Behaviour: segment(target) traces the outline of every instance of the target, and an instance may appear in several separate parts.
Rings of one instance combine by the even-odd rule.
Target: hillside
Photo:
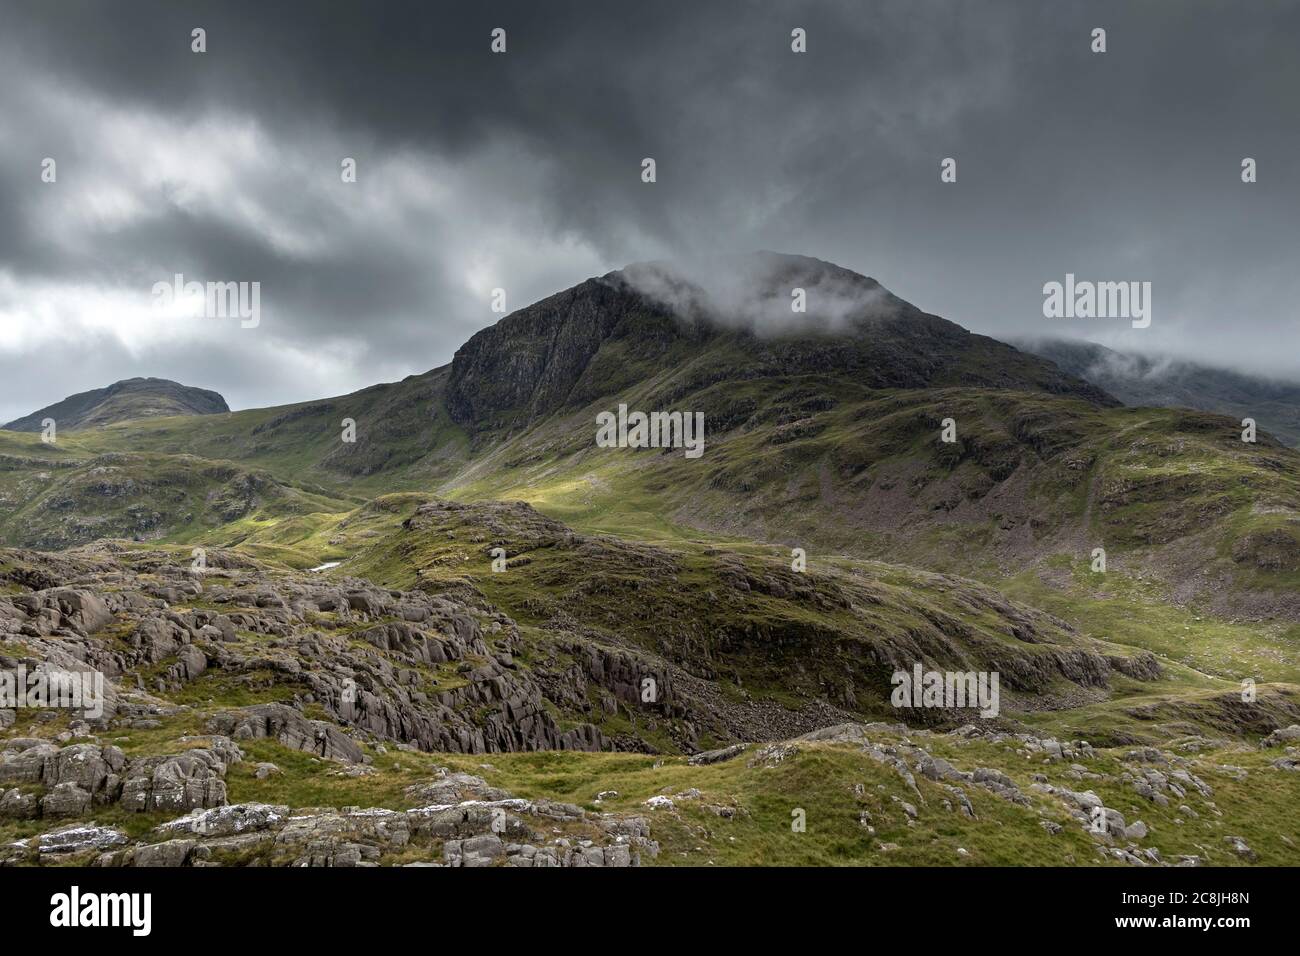
[[[142,452],[91,452],[77,445],[76,434],[47,445],[36,435],[0,432],[0,539],[39,549],[59,550],[102,538],[185,541],[191,536],[244,519],[270,519],[338,510],[354,506],[357,499],[315,486],[305,486],[232,461]]]
[[[229,409],[223,397],[216,392],[185,386],[172,381],[155,378],[135,378],[118,382],[107,387],[77,394],[4,425],[4,429],[13,431],[40,432],[46,419],[53,419],[60,431],[71,431],[101,427],[118,422],[161,417],[227,413]]]
[[[1116,400],[1040,359],[964,330],[894,298],[872,280],[816,260],[768,255],[741,261],[742,285],[762,290],[745,328],[719,304],[739,301],[733,288],[664,283],[662,266],[631,267],[527,307],[474,336],[445,368],[334,399],[223,415],[127,422],[73,435],[59,456],[91,472],[104,455],[131,454],[224,460],[334,499],[344,511],[363,498],[406,489],[471,500],[521,499],[580,528],[671,539],[686,532],[773,542],[817,552],[879,558],[1001,582],[1013,573],[1041,566],[1044,579],[1060,581],[1051,564],[1086,562],[1095,547],[1107,549],[1111,570],[1161,581],[1178,604],[1195,602],[1224,615],[1300,620],[1300,495],[1295,454],[1263,433],[1256,444],[1242,443],[1238,422],[1201,412],[1120,407]],[[700,410],[707,421],[707,452],[697,460],[661,451],[594,448],[594,418],[624,402],[632,408]],[[97,530],[51,531],[59,510],[48,496],[31,508],[48,449],[34,444],[12,458],[6,497],[25,510],[22,522],[0,519],[4,541],[27,546],[92,541]],[[809,314],[793,329],[772,309],[789,309],[781,290],[799,282],[810,292]],[[190,533],[206,520],[186,511],[162,514],[149,530],[154,538]],[[90,494],[88,509],[114,508],[113,496]],[[343,419],[357,421],[356,442],[341,441]],[[941,441],[945,421],[952,423],[955,441]]]
[[[224,462],[336,501],[335,515],[365,498],[406,489],[471,500],[522,499],[581,528],[672,539],[684,531],[801,546],[813,552],[897,560],[996,582],[1027,567],[1085,561],[1097,546],[1107,549],[1112,570],[1155,578],[1178,603],[1197,602],[1222,614],[1300,620],[1300,489],[1295,454],[1268,436],[1243,444],[1238,422],[1195,411],[1130,408],[1042,360],[915,309],[867,278],[816,260],[766,254],[730,263],[740,280],[666,280],[663,265],[631,267],[531,305],[472,337],[447,367],[345,396],[281,408],[121,423],[75,434],[54,453],[34,443],[9,457],[0,532],[13,545],[76,544],[101,536],[95,523],[71,526],[59,517],[83,499],[88,512],[129,511],[136,503],[95,481],[60,496],[41,491],[48,458],[92,476],[128,450],[185,470],[177,455]],[[696,460],[662,450],[594,448],[595,416],[618,406],[703,412],[707,425],[707,452]],[[199,508],[120,516],[104,530],[163,539],[215,527]],[[808,291],[810,311],[792,327],[783,315],[790,287]],[[357,422],[356,442],[342,442],[342,422]],[[730,311],[739,302],[751,310],[744,324]],[[234,521],[256,509],[224,511]]]
[[[1190,362],[1116,352],[1094,343],[1057,339],[1015,340],[1017,347],[1050,360],[1070,374],[1094,384],[1131,406],[1180,407],[1224,414],[1239,419],[1253,417],[1261,428],[1291,447],[1300,447],[1300,384],[1283,382]]]
[[[120,865],[170,859],[248,863],[420,862],[603,865],[783,861],[818,863],[1294,863],[1276,808],[1295,796],[1300,716],[1300,455],[1266,434],[1247,444],[1233,418],[1181,408],[1130,407],[1053,364],[915,309],[870,279],[816,260],[765,255],[728,264],[736,273],[679,276],[660,263],[614,272],[532,305],[475,335],[445,367],[355,393],[286,407],[113,422],[43,442],[38,435],[0,431],[0,645],[8,665],[94,667],[109,678],[111,713],[89,720],[0,710],[0,862],[30,862],[44,851]],[[1000,710],[984,719],[962,708],[900,709],[892,702],[893,673],[917,667],[1001,675]],[[618,407],[704,413],[705,449],[596,447],[596,415]],[[786,845],[793,804],[818,823],[811,840]],[[808,293],[809,312],[788,319],[791,287]],[[504,809],[512,842],[489,825],[488,808]],[[67,848],[58,826],[96,822]],[[65,777],[70,765],[109,768]]]

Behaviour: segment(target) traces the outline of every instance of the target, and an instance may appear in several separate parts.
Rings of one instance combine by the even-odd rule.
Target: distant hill
[[[40,432],[44,419],[53,419],[61,432],[100,427],[123,421],[181,415],[204,415],[230,412],[227,403],[219,393],[187,386],[169,380],[153,378],[135,378],[117,382],[107,387],[80,393],[6,424],[3,429],[14,431]]]
[[[1300,447],[1300,383],[1287,383],[1183,361],[1157,359],[1130,353],[1119,353],[1090,342],[1055,339],[1025,340],[1013,342],[1021,349],[1055,362],[1064,371],[1087,381],[1132,406],[1188,408],[1256,419],[1258,426],[1292,447]]]

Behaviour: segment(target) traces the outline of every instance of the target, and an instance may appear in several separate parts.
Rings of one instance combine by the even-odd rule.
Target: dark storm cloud
[[[58,349],[65,370],[0,395],[0,419],[127,374],[189,375],[241,405],[309,398],[441,364],[473,330],[497,318],[486,307],[491,287],[507,288],[510,308],[631,261],[767,248],[818,256],[870,275],[922,308],[991,334],[1075,334],[1126,349],[1169,350],[1271,372],[1300,374],[1300,355],[1275,345],[1298,331],[1293,211],[1300,206],[1300,135],[1295,124],[1300,6],[1211,4],[1003,3],[328,3],[8,2],[0,16],[0,323],[0,368],[14,368],[40,349]],[[131,311],[153,283],[179,270],[189,278],[262,282],[265,321],[256,331],[157,325]],[[1155,297],[1152,328],[1042,318],[1042,286],[1071,272],[1083,278],[1151,280]],[[1243,155],[1260,160],[1260,183],[1245,187],[1238,178]],[[59,159],[58,184],[39,182],[41,157]],[[359,183],[339,183],[341,157],[358,159]],[[939,160],[957,158],[958,183],[939,183]],[[509,53],[489,52],[489,31],[507,28]],[[790,29],[807,29],[809,53],[790,53]],[[1089,52],[1092,27],[1108,29],[1108,53]],[[190,53],[190,29],[207,29],[208,53]],[[659,163],[653,187],[638,180],[643,156]]]

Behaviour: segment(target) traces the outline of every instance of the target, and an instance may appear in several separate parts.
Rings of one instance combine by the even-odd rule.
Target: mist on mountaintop
[[[875,280],[827,262],[809,257],[763,251],[746,255],[718,255],[690,260],[659,261],[633,264],[611,275],[622,278],[637,292],[686,318],[703,318],[732,327],[749,329],[762,336],[794,332],[847,332],[856,323],[895,316],[908,305],[890,293]],[[803,311],[796,309],[801,291]]]

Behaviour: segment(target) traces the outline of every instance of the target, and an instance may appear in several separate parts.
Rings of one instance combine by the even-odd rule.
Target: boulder
[[[1261,747],[1267,748],[1300,741],[1300,725],[1293,724],[1285,728],[1278,728],[1261,740]]]
[[[37,839],[38,849],[41,854],[46,854],[82,852],[90,850],[102,850],[126,844],[129,838],[122,831],[108,827],[101,827],[93,823],[74,825],[40,835]]]
[[[92,794],[73,783],[59,783],[47,792],[41,799],[41,815],[47,817],[79,817],[89,812],[92,800]]]
[[[184,865],[198,844],[196,840],[184,839],[176,839],[157,844],[140,846],[135,849],[133,862],[136,867],[179,867]]]
[[[40,815],[40,800],[36,794],[24,794],[15,787],[6,791],[0,798],[0,817],[12,819],[34,819]]]
[[[121,801],[124,808],[135,811],[182,810],[217,807],[226,803],[226,786],[223,778],[233,754],[219,747],[215,749],[200,748],[173,755],[143,758],[132,762],[125,771]]]
[[[196,810],[185,816],[160,825],[158,831],[190,833],[207,837],[224,837],[267,830],[283,824],[289,816],[288,806],[253,803],[245,803],[204,810]]]

